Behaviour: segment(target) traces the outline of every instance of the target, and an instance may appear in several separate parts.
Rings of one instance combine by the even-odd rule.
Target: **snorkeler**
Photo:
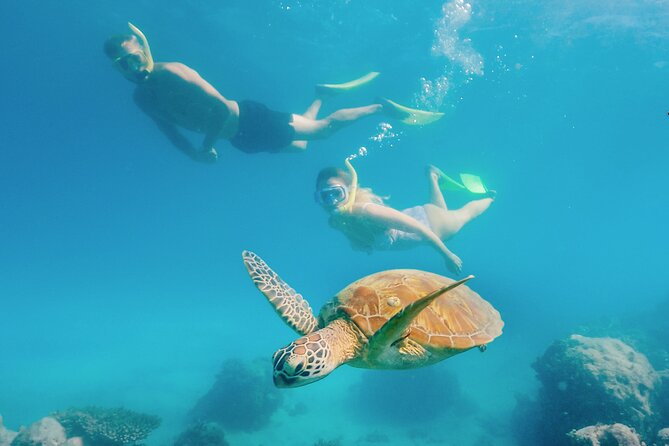
[[[304,114],[276,112],[257,102],[228,100],[194,70],[181,63],[154,63],[147,39],[139,29],[128,23],[133,34],[110,37],[104,44],[104,51],[123,76],[137,85],[134,95],[136,104],[154,120],[158,127],[178,149],[196,161],[210,163],[216,161],[217,155],[214,145],[218,139],[227,139],[235,147],[246,153],[299,151],[306,149],[307,141],[326,138],[347,125],[367,116],[383,113],[409,124],[423,125],[439,119],[443,114],[410,109],[385,99],[367,106],[339,110],[322,119],[316,119],[324,97],[355,88],[372,80],[378,73],[373,72],[348,83],[317,86],[317,97]],[[201,147],[197,148],[179,131],[179,127],[205,134]]]
[[[493,201],[495,192],[487,190],[476,176],[461,174],[464,185],[448,177],[435,167],[429,166],[430,203],[399,211],[384,204],[383,198],[377,195],[369,188],[362,188],[358,184],[356,171],[347,158],[346,163],[348,171],[333,167],[322,169],[317,178],[315,199],[330,215],[329,222],[332,227],[344,233],[350,241],[353,248],[370,253],[374,250],[405,249],[426,242],[435,248],[443,257],[448,268],[455,273],[461,273],[462,261],[445,246],[444,242],[454,236],[466,224],[484,212]],[[448,189],[466,189],[472,192],[486,194],[486,198],[471,201],[458,210],[448,210],[441,188]]]

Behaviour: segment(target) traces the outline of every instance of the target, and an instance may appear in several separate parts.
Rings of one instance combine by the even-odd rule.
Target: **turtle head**
[[[273,382],[278,387],[297,387],[312,383],[323,378],[333,371],[340,364],[334,358],[329,344],[324,336],[318,331],[309,335],[301,337],[287,346],[280,349],[273,355]]]

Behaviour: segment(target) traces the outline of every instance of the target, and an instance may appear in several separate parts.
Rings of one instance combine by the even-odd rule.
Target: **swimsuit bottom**
[[[294,139],[295,130],[290,124],[292,120],[292,114],[274,111],[260,103],[252,101],[239,101],[239,119],[238,132],[230,141],[233,146],[247,153],[270,152],[276,152],[292,143]]]
[[[421,235],[414,233],[407,232],[397,229],[389,229],[377,235],[374,241],[374,247],[379,250],[400,249],[409,249],[424,242]],[[402,212],[418,221],[428,228],[432,230],[424,206],[416,206],[402,211]]]

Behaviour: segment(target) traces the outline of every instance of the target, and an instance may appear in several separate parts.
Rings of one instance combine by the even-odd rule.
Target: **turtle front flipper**
[[[265,296],[282,319],[299,334],[304,335],[311,333],[317,328],[318,322],[306,300],[286,283],[255,253],[248,251],[243,251],[243,260],[246,268],[255,285]]]
[[[401,341],[408,336],[406,332],[415,317],[432,303],[436,299],[445,293],[463,284],[475,276],[471,275],[463,279],[441,288],[413,302],[402,309],[386,322],[369,340],[367,348],[367,357],[372,358],[377,357],[386,351],[388,347]]]

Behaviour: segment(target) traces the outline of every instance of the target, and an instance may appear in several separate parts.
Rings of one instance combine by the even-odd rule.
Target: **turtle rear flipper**
[[[367,347],[368,351],[368,356],[372,358],[383,353],[388,347],[407,337],[406,332],[409,327],[416,316],[433,302],[437,298],[449,291],[463,284],[474,277],[470,275],[464,279],[454,282],[431,293],[413,302],[402,309],[386,322],[370,339]]]
[[[318,322],[306,300],[286,283],[255,253],[248,251],[243,251],[242,255],[245,266],[256,287],[262,292],[282,319],[299,334],[304,335],[311,333],[317,328]]]

